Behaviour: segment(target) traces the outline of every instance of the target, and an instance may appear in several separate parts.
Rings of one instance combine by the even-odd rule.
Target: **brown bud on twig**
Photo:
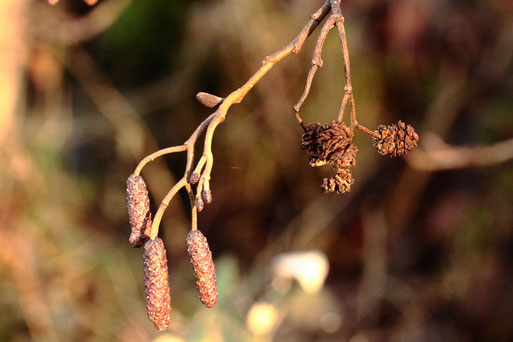
[[[398,123],[386,126],[384,125],[380,125],[375,132],[376,132],[381,136],[373,138],[373,145],[381,155],[387,155],[391,157],[396,157],[407,153],[417,147],[419,136],[411,125],[406,125],[404,122],[400,121]]]
[[[155,240],[149,240],[144,247],[145,251],[144,256],[144,272],[145,288],[147,312],[150,319],[159,331],[165,330],[169,327],[171,310],[171,303],[166,252],[163,242],[158,236]]]
[[[197,92],[196,99],[204,106],[210,108],[212,108],[216,106],[223,101],[223,98],[207,93],[203,92],[199,92],[198,94]]]
[[[198,182],[200,178],[200,174],[196,172],[193,172],[190,177],[189,182],[190,184],[194,184],[198,183]]]
[[[196,197],[195,202],[198,213],[199,212],[203,211],[204,207],[204,202],[201,197]]]
[[[131,228],[131,234],[129,240],[132,247],[140,247],[148,240],[148,236],[146,234],[148,229],[151,225],[150,202],[146,185],[143,178],[137,175],[131,174],[127,181],[127,205],[129,217],[129,221]]]
[[[212,194],[211,190],[204,190],[202,191],[202,195],[203,201],[207,204],[211,204],[213,199],[212,198]]]
[[[216,281],[215,267],[212,259],[212,255],[205,237],[199,230],[194,230],[189,232],[186,239],[187,247],[196,280],[196,285],[199,295],[201,301],[206,307],[211,308],[217,303],[218,295]]]

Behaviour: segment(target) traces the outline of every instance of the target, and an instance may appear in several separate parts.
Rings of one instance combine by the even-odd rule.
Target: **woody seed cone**
[[[410,125],[408,125],[401,121],[397,122],[399,123],[386,126],[384,125],[380,125],[375,132],[379,134],[379,138],[377,137],[373,138],[373,145],[381,155],[387,155],[391,157],[395,157],[403,155],[417,147],[419,137],[414,128]]]

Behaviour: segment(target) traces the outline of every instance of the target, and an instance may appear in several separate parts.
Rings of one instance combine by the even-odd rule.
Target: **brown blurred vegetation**
[[[188,205],[184,195],[175,199],[163,219],[162,235],[168,250],[173,312],[169,334],[158,334],[145,315],[141,251],[129,247],[124,185],[139,159],[159,148],[183,143],[209,112],[194,100],[198,90],[224,96],[241,85],[259,66],[263,58],[289,42],[323,1],[291,0],[142,1],[102,0],[92,7],[78,0],[63,0],[53,7],[40,0],[1,0],[0,5],[0,172],[0,267],[0,341],[16,341],[282,341],[507,341],[513,339],[513,167],[511,160],[484,167],[427,171],[413,169],[405,160],[382,158],[372,148],[368,136],[356,132],[356,143],[360,150],[354,173],[356,181],[349,195],[324,195],[318,187],[326,170],[309,168],[307,154],[300,149],[300,131],[291,108],[302,92],[316,35],[309,38],[301,54],[281,61],[238,106],[234,106],[214,137],[213,202],[199,217],[199,226],[208,238],[217,264],[220,299],[215,309],[204,309],[197,298],[184,244],[188,227]],[[433,134],[456,146],[490,145],[513,137],[513,6],[510,0],[368,1],[343,1],[359,121],[370,128],[403,120],[415,126],[426,149]],[[336,117],[343,92],[343,66],[336,33],[327,38],[323,57],[325,61],[302,112],[306,122],[327,122]],[[298,284],[277,279],[270,264],[282,252],[317,250],[327,254],[331,270],[321,291],[307,294]],[[184,169],[184,155],[172,155],[144,169],[155,206]],[[260,312],[270,312],[271,328],[257,337],[246,317],[255,303],[267,303]]]

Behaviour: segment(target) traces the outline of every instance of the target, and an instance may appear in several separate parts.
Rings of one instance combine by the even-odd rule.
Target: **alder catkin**
[[[138,175],[131,174],[127,180],[127,185],[126,189],[127,193],[127,205],[129,217],[129,221],[131,228],[131,234],[129,238],[129,241],[132,247],[140,247],[148,240],[147,231],[151,226],[150,202],[146,185],[143,178]]]
[[[161,331],[165,330],[169,327],[171,310],[171,303],[166,252],[163,242],[158,236],[155,240],[149,240],[144,246],[145,251],[143,256],[144,260],[144,275],[145,285],[146,303],[148,316],[158,330]]]
[[[216,280],[215,267],[212,259],[212,255],[205,236],[198,230],[193,230],[188,233],[186,240],[187,248],[194,273],[196,281],[196,285],[201,302],[208,308],[212,308],[217,302],[218,296]]]

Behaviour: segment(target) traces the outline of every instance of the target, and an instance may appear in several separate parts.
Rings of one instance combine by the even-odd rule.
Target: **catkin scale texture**
[[[216,279],[215,268],[213,261],[211,252],[209,248],[208,243],[204,235],[198,230],[194,230],[189,232],[186,239],[187,247],[194,273],[196,281],[196,285],[201,302],[208,308],[212,308],[217,302],[218,296]]]
[[[129,221],[131,228],[131,234],[129,238],[129,241],[132,247],[140,247],[148,240],[148,236],[146,235],[146,231],[151,225],[150,202],[146,185],[143,178],[137,175],[131,174],[127,180],[127,185],[126,189],[127,193],[127,205],[129,217]]]
[[[410,125],[408,125],[401,121],[397,122],[399,123],[386,126],[381,124],[377,129],[376,132],[380,137],[373,137],[373,145],[381,155],[395,157],[403,155],[417,147],[419,137],[414,128]]]
[[[171,310],[171,303],[166,252],[162,239],[157,237],[155,240],[149,240],[144,246],[145,251],[143,256],[144,260],[144,275],[145,285],[146,303],[148,316],[158,330],[161,331],[165,330],[169,327]]]

